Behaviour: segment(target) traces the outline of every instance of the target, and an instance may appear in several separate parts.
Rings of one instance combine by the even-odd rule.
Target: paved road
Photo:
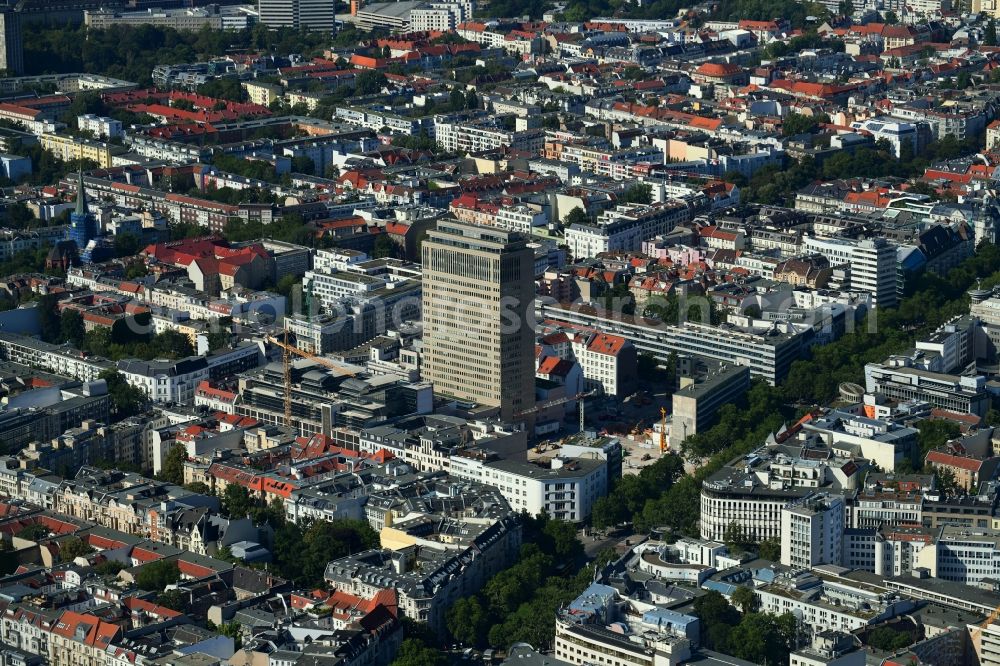
[[[583,542],[585,554],[588,561],[592,560],[604,550],[608,548],[613,548],[628,539],[633,546],[636,541],[635,535],[631,534],[622,534],[596,539],[590,536],[584,536],[581,530],[579,534],[579,539]]]

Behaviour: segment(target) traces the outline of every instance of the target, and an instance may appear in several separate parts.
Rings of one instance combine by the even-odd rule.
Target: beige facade
[[[534,406],[534,335],[525,317],[533,312],[533,252],[522,235],[490,227],[483,227],[439,220],[436,230],[432,230],[423,244],[423,304],[425,360],[424,377],[433,383],[435,392],[499,409],[502,418],[511,419]]]

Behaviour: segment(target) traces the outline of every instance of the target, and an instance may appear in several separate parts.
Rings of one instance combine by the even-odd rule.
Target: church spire
[[[82,164],[79,170],[79,177],[77,197],[76,207],[75,211],[76,215],[84,216],[89,213],[86,200]]]

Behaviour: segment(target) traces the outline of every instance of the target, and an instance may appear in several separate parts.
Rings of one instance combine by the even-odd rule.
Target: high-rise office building
[[[271,28],[287,27],[315,31],[335,32],[335,0],[259,0],[259,21]]]
[[[9,77],[23,74],[23,46],[20,14],[10,8],[0,8],[0,48],[0,69],[6,72]]]
[[[422,244],[423,280],[422,306],[425,379],[432,382],[436,393],[474,402],[480,405],[498,407],[501,419],[517,421],[523,412],[532,408],[535,401],[534,333],[529,321],[534,309],[533,252],[522,234],[494,228],[440,220]]]

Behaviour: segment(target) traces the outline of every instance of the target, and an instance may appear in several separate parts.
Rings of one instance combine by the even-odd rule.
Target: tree
[[[121,571],[129,567],[124,563],[113,560],[106,560],[94,567],[95,571],[100,575],[105,576],[116,576]]]
[[[22,529],[16,533],[16,537],[31,541],[38,541],[50,536],[50,531],[46,526],[41,523],[34,523]]]
[[[622,201],[625,203],[652,204],[652,187],[650,184],[637,182],[630,186],[622,195]]]
[[[44,294],[39,298],[36,306],[40,316],[40,333],[43,340],[52,343],[57,343],[61,341],[61,320],[57,312],[57,297],[53,294]]]
[[[780,549],[781,545],[779,539],[774,538],[762,541],[757,544],[758,555],[760,558],[776,562],[780,560]]]
[[[543,532],[551,544],[551,551],[557,563],[572,564],[584,555],[583,546],[577,537],[576,527],[572,524],[563,520],[549,519],[545,524]]]
[[[695,600],[693,604],[693,614],[699,618],[702,643],[709,648],[723,650],[728,647],[728,640],[731,630],[740,620],[739,614],[719,592],[713,590]]]
[[[194,482],[192,483],[184,484],[184,488],[189,491],[194,493],[207,495],[211,495],[211,490],[208,485],[202,482]]]
[[[829,122],[829,117],[822,114],[819,116],[813,116],[795,113],[791,113],[782,122],[782,132],[784,136],[793,136],[806,133],[814,133],[821,122]]]
[[[249,513],[255,502],[250,497],[248,489],[238,484],[232,483],[227,485],[222,495],[222,506],[227,516],[233,519],[245,518]]]
[[[190,593],[177,589],[174,589],[160,593],[156,599],[156,604],[182,613],[186,613],[190,606]]]
[[[757,663],[787,663],[788,655],[794,644],[797,624],[795,618],[790,613],[779,616],[763,613],[746,613],[730,635],[728,652],[740,658]]]
[[[160,475],[161,479],[176,485],[183,485],[184,481],[184,463],[187,459],[187,451],[185,446],[176,442],[168,452],[163,464]]]
[[[489,626],[489,620],[486,610],[481,603],[478,596],[458,598],[448,612],[446,618],[448,630],[457,642],[470,646],[477,647],[482,645]]]
[[[568,227],[575,224],[589,224],[591,220],[585,211],[581,207],[576,207],[568,213],[564,221],[564,225]]]
[[[470,89],[465,96],[465,108],[470,110],[474,110],[479,108],[479,100],[477,95],[475,91]]]
[[[399,252],[399,247],[386,232],[377,236],[374,244],[373,253],[373,257],[377,259],[387,257],[394,258],[398,256]]]
[[[375,94],[380,92],[387,81],[385,75],[374,70],[363,70],[355,76],[355,93],[359,96],[363,96]]]
[[[744,531],[743,527],[739,523],[733,522],[728,526],[724,532],[724,542],[732,554],[739,554],[748,550],[753,545],[753,541]]]
[[[626,507],[616,501],[610,496],[604,496],[597,499],[592,506],[591,520],[592,526],[596,529],[604,529],[613,527],[624,521],[629,517],[626,511]]]
[[[732,603],[744,613],[750,613],[756,608],[756,597],[751,588],[744,586],[739,586],[734,592],[732,596]]]
[[[60,336],[62,341],[69,342],[76,347],[80,347],[83,342],[85,335],[83,318],[79,311],[72,309],[67,309],[62,314],[60,318]]]
[[[966,489],[957,482],[954,472],[950,468],[942,467],[936,469],[935,475],[936,479],[935,485],[939,490],[948,495],[966,494]]]
[[[987,23],[984,29],[984,35],[983,44],[989,46],[997,46],[997,33],[995,21],[991,18]]]
[[[144,590],[161,592],[169,585],[174,584],[180,580],[180,571],[176,561],[161,559],[145,565],[140,569],[135,579],[138,587]]]
[[[140,413],[148,401],[148,397],[141,389],[129,385],[119,373],[113,369],[102,371],[99,377],[107,382],[109,394],[111,398],[113,413],[120,418],[126,418]]]
[[[78,537],[71,537],[60,544],[60,548],[59,552],[60,558],[64,561],[71,561],[77,557],[93,553],[94,549]]]
[[[429,647],[421,641],[410,638],[406,638],[402,643],[391,666],[443,666],[446,662],[441,653]]]
[[[291,165],[292,171],[296,173],[309,174],[315,174],[316,170],[315,162],[307,156],[299,156],[292,158]],[[295,114],[298,115],[308,115],[306,114]]]
[[[121,258],[135,256],[142,247],[142,242],[140,237],[132,233],[120,233],[115,235],[114,240],[114,244],[115,256]]]
[[[961,432],[960,428],[956,422],[940,419],[926,419],[918,422],[916,426],[919,432],[918,437],[918,443],[920,447],[920,459],[923,460],[929,451],[943,446],[949,441],[959,436]]]
[[[877,649],[888,652],[894,652],[904,648],[912,643],[912,639],[907,633],[895,630],[886,626],[882,626],[872,630],[868,636],[867,644]]]

